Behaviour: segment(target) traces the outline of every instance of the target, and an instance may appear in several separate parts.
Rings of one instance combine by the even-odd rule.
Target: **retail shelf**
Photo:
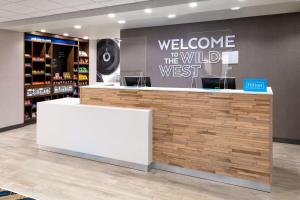
[[[32,74],[32,76],[45,76],[45,73],[40,73],[42,74]]]

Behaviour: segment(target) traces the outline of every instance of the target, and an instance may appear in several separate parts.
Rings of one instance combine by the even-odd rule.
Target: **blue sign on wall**
[[[267,92],[267,88],[268,84],[266,79],[244,79],[243,83],[243,87],[244,91],[257,92]]]
[[[24,36],[26,41],[33,41],[50,42],[56,44],[61,44],[65,45],[63,44],[72,45],[77,45],[77,42],[72,40],[68,40],[60,39],[49,37],[33,35],[29,34],[25,34],[25,36]]]

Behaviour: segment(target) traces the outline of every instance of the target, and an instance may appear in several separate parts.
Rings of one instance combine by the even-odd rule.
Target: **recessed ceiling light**
[[[90,38],[88,36],[84,36],[83,39],[88,40]]]
[[[231,10],[240,10],[242,8],[240,7],[232,7]]]
[[[189,2],[189,7],[192,8],[194,8],[198,6],[198,3],[196,2],[191,2],[190,4]]]
[[[121,24],[125,24],[127,22],[124,20],[119,20],[118,23]]]
[[[62,34],[65,36],[69,36],[69,34],[67,33]]]
[[[45,33],[47,31],[44,29],[42,29],[39,31]]]
[[[145,12],[145,13],[149,14],[152,13],[152,9],[149,8],[144,10]]]
[[[111,18],[115,18],[115,14],[113,13],[111,13],[107,15],[109,16],[107,17]]]
[[[237,0],[240,2],[244,2],[248,0],[246,0]]]
[[[169,14],[168,17],[170,19],[176,18],[176,15],[174,14]]]
[[[77,29],[81,29],[83,27],[80,25],[74,25],[74,28]]]

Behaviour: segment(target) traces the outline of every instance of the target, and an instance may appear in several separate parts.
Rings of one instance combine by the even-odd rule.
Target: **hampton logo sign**
[[[158,66],[161,73],[162,77],[172,77],[176,78],[185,77],[200,77],[199,71],[203,66],[205,64],[215,64],[219,63],[226,64],[238,64],[238,51],[233,51],[231,50],[237,47],[235,42],[236,36],[234,35],[224,35],[216,37],[217,36],[205,37],[195,37],[188,39],[178,39],[162,40],[158,40],[159,49],[163,52],[163,55],[169,55],[162,58],[162,64]]]

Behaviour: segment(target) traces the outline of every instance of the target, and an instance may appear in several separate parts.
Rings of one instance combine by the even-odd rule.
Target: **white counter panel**
[[[146,166],[150,165],[152,161],[152,111],[147,109],[132,109],[112,107],[106,107],[83,105],[79,105],[79,99],[69,98],[38,103],[37,134],[37,144],[41,146],[68,152],[73,152],[78,154],[94,156],[98,157],[100,161],[115,161],[111,164],[127,163],[135,165]]]

